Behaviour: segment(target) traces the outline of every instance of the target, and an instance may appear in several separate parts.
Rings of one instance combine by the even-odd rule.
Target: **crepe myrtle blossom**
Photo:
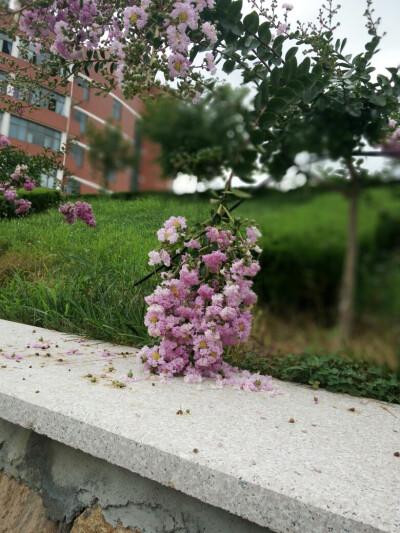
[[[391,131],[387,137],[384,141],[381,146],[381,150],[384,152],[399,153],[400,151],[400,128],[395,120],[391,119],[388,123],[388,127],[389,127]]]
[[[205,57],[207,65],[207,69],[209,70],[212,75],[215,75],[217,71],[216,68],[215,63],[215,59],[212,53],[207,53]]]
[[[229,385],[248,391],[259,390],[274,390],[271,378],[243,372],[228,365],[223,359],[226,348],[247,341],[252,321],[251,308],[256,300],[252,279],[259,269],[255,247],[260,234],[256,227],[245,225],[241,228],[222,222],[218,227],[208,226],[200,236],[187,227],[186,220],[181,217],[171,217],[157,233],[162,246],[159,250],[153,250],[149,255],[151,264],[161,263],[163,251],[171,256],[181,249],[180,263],[172,263],[169,269],[161,275],[161,282],[151,295],[145,298],[147,306],[145,322],[149,335],[158,340],[154,346],[144,346],[137,355],[147,372],[158,375],[163,379],[183,374],[185,382],[199,383],[206,377],[215,378],[217,387]],[[191,249],[191,253],[184,250]]]
[[[281,35],[287,31],[288,25],[285,23],[280,23],[277,29],[277,35]]]
[[[113,63],[113,73],[121,88],[129,94],[133,89],[135,93],[153,88],[161,73],[164,77],[190,79],[192,75],[192,66],[198,69],[207,68],[207,64],[203,62],[203,53],[196,66],[189,59],[190,49],[200,44],[206,48],[217,41],[216,27],[208,20],[204,10],[214,9],[215,0],[186,0],[180,1],[168,0],[162,3],[145,0],[134,2],[123,0],[117,4],[90,0],[73,0],[68,2],[54,1],[44,3],[34,2],[21,11],[19,19],[19,27],[27,37],[30,44],[38,50],[42,47],[46,47],[50,37],[54,36],[51,52],[68,60],[75,60],[85,58],[87,51],[98,50],[103,42],[102,49]],[[144,52],[151,46],[153,55],[151,61],[143,61]],[[197,90],[194,83],[187,91],[192,98]]]
[[[39,349],[45,350],[50,348],[51,343],[48,341],[43,340],[43,338],[42,338],[38,340],[40,341],[28,343],[27,346],[28,348]]]
[[[185,52],[188,50],[190,43],[190,39],[184,31],[180,31],[179,29],[172,25],[167,27],[166,32],[169,46],[173,52]]]
[[[30,209],[32,204],[29,200],[18,198],[18,189],[24,189],[28,191],[32,191],[36,185],[35,181],[30,178],[27,173],[28,169],[26,165],[17,165],[11,176],[0,182],[0,217],[11,212],[17,215],[25,213]],[[0,144],[2,147],[9,146],[9,140],[3,136],[0,139]]]
[[[133,6],[129,6],[124,11],[124,28],[129,31],[131,27],[135,27],[139,29],[144,28],[147,23],[147,14],[143,7]]]
[[[293,10],[294,6],[292,4],[288,3],[283,3],[282,6],[282,8],[288,11],[289,11]]]
[[[198,27],[199,18],[198,14],[189,0],[184,2],[178,1],[173,4],[173,8],[170,14],[171,18],[173,19],[175,24],[182,29],[190,28],[192,30],[196,30]]]
[[[32,205],[33,204],[29,201],[24,199],[18,199],[14,201],[15,211],[16,215],[21,214],[26,212],[29,211]]]
[[[213,45],[217,40],[217,34],[215,26],[208,22],[206,22],[202,24],[202,32]]]
[[[1,355],[6,359],[19,361],[23,359],[23,357],[15,353],[10,354],[4,353]]]
[[[185,76],[189,70],[191,64],[189,60],[185,56],[180,53],[175,53],[170,56],[168,60],[169,72],[171,78],[180,77],[185,77]]]
[[[94,227],[96,224],[93,213],[92,208],[88,203],[79,201],[74,204],[67,202],[66,204],[60,205],[58,211],[64,215],[66,222],[70,225],[74,224],[77,218],[83,221],[88,226]]]
[[[10,146],[11,144],[10,140],[5,136],[4,135],[0,135],[0,148],[4,148],[6,146]]]
[[[65,351],[65,355],[79,355],[77,356],[83,355],[83,352],[76,348],[72,349],[72,348],[66,352]]]

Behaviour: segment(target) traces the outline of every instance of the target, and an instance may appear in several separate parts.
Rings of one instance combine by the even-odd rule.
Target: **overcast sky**
[[[381,31],[386,32],[376,66],[382,71],[387,66],[397,66],[400,62],[400,40],[399,36],[400,14],[400,0],[375,0],[374,7],[377,16],[381,17]],[[356,54],[362,51],[368,36],[363,15],[366,7],[366,0],[342,0],[337,2],[342,5],[339,18],[341,27],[337,29],[339,38],[347,37],[348,42],[346,49],[348,53]],[[291,20],[310,21],[316,21],[321,1],[319,0],[290,0],[290,3],[295,7],[291,13]],[[246,9],[251,10],[250,3],[246,1],[247,6]]]
[[[385,67],[395,67],[400,66],[400,0],[375,0],[374,8],[377,16],[381,17],[380,32],[387,32],[381,43],[379,55],[375,56],[374,65],[379,72],[385,73]],[[344,0],[336,2],[342,5],[339,16],[340,26],[337,31],[337,36],[342,39],[347,38],[345,53],[355,55],[363,51],[365,44],[369,37],[365,25],[365,20],[363,16],[366,6],[366,0]],[[316,21],[320,5],[322,0],[289,0],[294,7],[293,11],[290,13],[292,22],[299,20],[303,22]],[[382,158],[369,158],[368,165],[371,170],[380,168],[383,162]],[[194,182],[186,189],[185,180],[177,180],[175,187],[178,191],[189,190],[195,186]],[[226,77],[233,85],[240,85],[240,74]],[[296,184],[293,177],[289,176],[286,185],[290,187]],[[249,12],[252,10],[249,0],[244,0],[245,10]]]

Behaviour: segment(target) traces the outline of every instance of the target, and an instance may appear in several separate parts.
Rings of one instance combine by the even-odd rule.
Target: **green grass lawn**
[[[208,218],[211,206],[205,198],[147,195],[130,201],[99,198],[91,200],[98,224],[95,228],[89,228],[80,223],[68,227],[56,209],[24,218],[0,222],[0,314],[2,318],[83,334],[102,339],[127,343],[145,340],[146,336],[142,323],[144,310],[143,296],[151,291],[155,283],[154,278],[133,290],[133,284],[149,271],[147,253],[157,246],[156,231],[170,215],[184,215],[191,224]],[[344,245],[347,210],[346,202],[339,194],[300,191],[285,195],[275,192],[259,194],[239,207],[237,213],[244,217],[255,218],[263,234],[262,244],[269,259],[265,263],[264,275],[259,276],[258,290],[276,286],[270,293],[273,298],[288,301],[319,291],[314,279],[319,272],[339,275]],[[400,212],[400,196],[387,187],[368,190],[362,201],[359,230],[361,243],[372,242],[379,214],[382,210]],[[394,271],[384,276],[397,285],[388,292],[388,298],[396,293],[400,309],[400,276]],[[279,263],[278,258],[289,254],[284,265]],[[331,257],[336,257],[334,265],[324,264]],[[308,265],[316,260],[314,272]]]
[[[209,217],[210,205],[205,197],[174,197],[170,195],[145,195],[129,201],[109,198],[91,199],[98,225],[92,229],[79,222],[71,227],[66,225],[61,215],[54,209],[27,217],[0,222],[0,318],[12,320],[119,343],[139,345],[148,340],[143,324],[144,296],[152,291],[157,281],[152,279],[133,289],[133,284],[148,272],[148,252],[157,246],[156,232],[171,215],[184,215],[192,225]],[[333,354],[320,356],[313,339],[329,335],[331,331],[315,324],[315,320],[303,323],[302,311],[312,309],[323,315],[335,299],[344,251],[347,210],[346,202],[340,195],[303,190],[284,195],[276,192],[260,193],[239,207],[236,214],[256,220],[263,234],[262,272],[258,276],[256,287],[261,297],[283,314],[268,315],[259,310],[254,337],[262,338],[264,349],[254,352],[252,343],[229,354],[230,361],[245,368],[271,374],[276,377],[324,387],[337,391],[400,403],[400,381],[396,374],[380,367],[343,358]],[[359,230],[361,254],[358,294],[359,312],[383,316],[394,324],[397,332],[390,326],[389,345],[395,344],[400,336],[400,252],[392,249],[381,257],[376,254],[375,235],[381,212],[400,213],[399,189],[377,188],[366,192],[361,203]],[[363,340],[380,351],[380,346],[386,347],[384,337],[379,329],[368,328],[368,336]],[[301,356],[286,355],[290,351],[297,354],[309,347],[313,350]],[[396,358],[400,353],[400,346],[389,348]],[[291,311],[291,321],[283,316]]]

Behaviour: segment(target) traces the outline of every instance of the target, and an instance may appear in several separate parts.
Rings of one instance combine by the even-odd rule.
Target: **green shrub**
[[[19,197],[28,200],[32,203],[32,207],[28,214],[32,212],[38,213],[47,209],[59,205],[63,200],[63,196],[61,190],[50,189],[39,187],[29,191],[25,191],[24,189],[20,189],[18,192]]]

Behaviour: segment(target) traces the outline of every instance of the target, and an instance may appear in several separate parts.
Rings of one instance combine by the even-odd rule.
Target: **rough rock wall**
[[[89,508],[76,518],[72,524],[61,523],[57,524],[47,519],[44,505],[41,496],[25,485],[0,473],[0,533],[112,533],[133,533],[132,529],[123,527],[119,525],[114,529],[105,519],[101,507]],[[140,533],[137,529],[134,533]]]
[[[38,434],[0,419],[0,533],[221,533],[273,533],[268,530],[218,508],[203,503],[178,491],[155,482]]]

